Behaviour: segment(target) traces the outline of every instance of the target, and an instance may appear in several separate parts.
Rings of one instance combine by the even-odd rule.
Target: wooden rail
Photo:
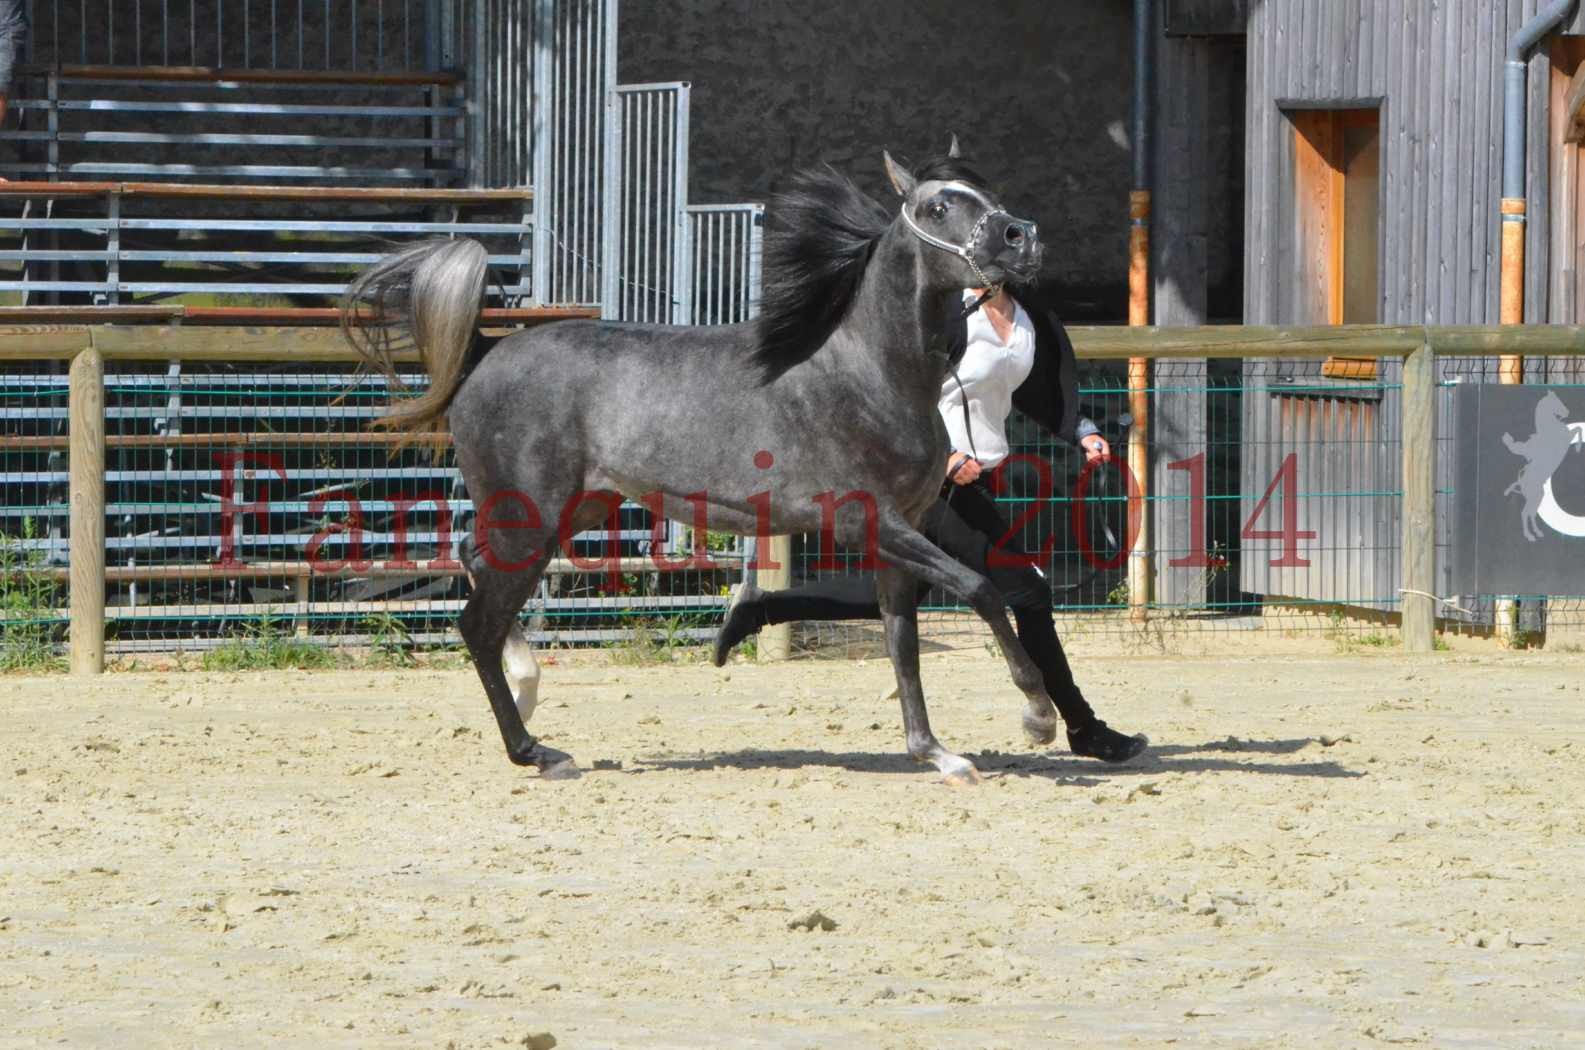
[[[1405,357],[1429,343],[1436,356],[1585,355],[1585,326],[1548,325],[1503,327],[1455,326],[1212,326],[1179,328],[1102,326],[1079,326],[1069,330],[1080,358],[1119,361],[1142,357],[1158,360],[1210,357],[1324,358],[1335,354],[1362,358]],[[0,362],[68,358],[91,345],[108,360],[262,360],[356,362],[358,357],[336,332],[294,326],[207,330],[181,325],[28,324],[19,322],[30,311],[57,310],[49,307],[0,307]],[[598,317],[596,308],[547,306],[505,311],[485,310],[484,320],[523,321]],[[216,308],[183,308],[183,317]],[[146,308],[83,308],[79,308],[84,316],[97,309],[121,310]],[[75,315],[40,313],[46,319]]]
[[[354,361],[356,357],[336,330],[309,328],[210,328],[160,324],[142,326],[0,325],[0,360],[72,359],[69,389],[72,552],[70,569],[57,571],[70,582],[72,668],[79,673],[96,673],[103,665],[106,584],[112,580],[194,579],[207,576],[297,578],[342,575],[437,575],[434,569],[386,563],[362,571],[322,568],[302,561],[231,566],[106,567],[104,545],[104,451],[106,442],[102,371],[106,360]],[[1439,356],[1585,355],[1585,326],[1476,327],[1405,326],[1136,328],[1078,327],[1071,332],[1081,357],[1108,360],[1226,357],[1403,357],[1403,395],[1402,632],[1407,650],[1432,650],[1435,625],[1435,521],[1436,361]],[[219,440],[380,443],[375,435],[186,435],[207,442]],[[646,571],[653,567],[648,558],[622,559],[619,571]],[[771,540],[769,558],[786,564],[787,546]],[[541,316],[592,316],[592,311],[551,309]],[[556,559],[551,571],[578,569],[568,560]]]
[[[332,307],[232,307],[177,305],[161,306],[0,306],[0,332],[19,326],[31,330],[69,326],[74,330],[102,325],[212,325],[242,327],[339,327],[340,311]],[[507,327],[567,319],[589,319],[599,317],[596,309],[577,307],[532,307],[510,308],[488,307],[481,312],[484,327]],[[0,360],[54,355],[29,355],[25,338],[15,352],[6,353],[4,341],[0,341]]]
[[[327,322],[320,326],[187,325],[183,324],[109,325],[69,324],[49,325],[2,323],[19,316],[14,312],[0,315],[0,362],[70,359],[87,348],[98,350],[105,360],[268,361],[280,363],[319,362],[356,363],[360,358],[335,327],[327,326],[331,316],[314,314],[310,320]],[[546,307],[484,311],[484,323],[523,324],[598,317],[598,309],[578,307],[550,306]],[[418,362],[415,352],[396,353],[397,361]],[[10,308],[15,311],[49,308]]]

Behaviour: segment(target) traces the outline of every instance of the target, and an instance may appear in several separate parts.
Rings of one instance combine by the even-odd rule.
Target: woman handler
[[[1055,630],[1050,583],[1028,558],[992,557],[993,548],[1011,531],[984,479],[1009,453],[1004,423],[1015,406],[1063,441],[1081,444],[1091,462],[1109,454],[1108,444],[1091,421],[1077,417],[1076,356],[1059,318],[1001,287],[976,309],[969,309],[985,292],[971,287],[963,292],[966,311],[949,334],[949,349],[959,366],[944,382],[939,405],[952,447],[944,465],[943,493],[921,520],[920,531],[946,553],[990,579],[1012,609],[1020,642],[1041,670],[1047,690],[1065,722],[1069,747],[1076,754],[1117,763],[1138,755],[1148,744],[1146,737],[1122,735],[1098,718],[1077,686]],[[720,667],[735,644],[767,625],[802,620],[881,619],[875,581],[872,576],[852,575],[816,581],[783,591],[762,591],[747,581],[739,588],[715,641],[713,660]]]

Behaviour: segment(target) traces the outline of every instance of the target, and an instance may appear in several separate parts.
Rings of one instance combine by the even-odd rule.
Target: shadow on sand
[[[1193,745],[1153,745],[1144,755],[1116,767],[1066,754],[1056,756],[986,751],[965,754],[983,774],[1040,777],[1074,786],[1095,786],[1120,777],[1174,773],[1254,773],[1295,777],[1356,778],[1367,775],[1331,761],[1284,763],[1237,756],[1292,755],[1308,747],[1323,748],[1318,739],[1247,740],[1229,738]],[[793,770],[808,767],[836,768],[851,772],[919,775],[929,768],[897,753],[843,753],[802,749],[746,749],[687,757],[664,755],[638,757],[632,770]]]

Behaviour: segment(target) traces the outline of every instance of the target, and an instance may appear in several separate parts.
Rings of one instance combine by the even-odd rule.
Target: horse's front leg
[[[979,784],[981,777],[970,761],[945,749],[936,739],[930,727],[920,679],[917,620],[918,589],[914,579],[899,568],[885,568],[877,573],[878,595],[890,657],[895,671],[902,708],[907,751],[916,761],[932,763],[939,769],[946,783],[958,786]]]
[[[944,587],[963,598],[990,627],[1008,664],[1014,685],[1027,697],[1022,721],[1026,736],[1037,746],[1049,745],[1055,738],[1059,721],[1055,706],[1046,689],[1043,676],[1020,642],[1006,614],[1002,596],[988,579],[954,559],[900,519],[882,519],[879,531],[878,551],[882,560],[911,574],[921,581]]]

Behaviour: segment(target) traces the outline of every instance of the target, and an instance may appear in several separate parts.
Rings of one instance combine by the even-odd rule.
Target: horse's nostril
[[[1006,243],[1010,246],[1016,247],[1023,243],[1025,236],[1023,228],[1016,224],[1009,224],[1006,229],[1004,235]]]

